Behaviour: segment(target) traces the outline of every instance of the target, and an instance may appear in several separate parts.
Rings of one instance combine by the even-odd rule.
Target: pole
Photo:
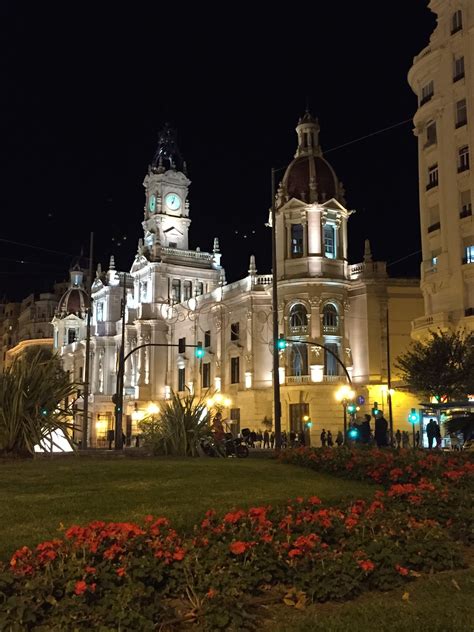
[[[415,423],[412,424],[413,443],[413,447],[414,451],[416,449],[415,436],[416,436],[415,431]]]
[[[390,445],[393,446],[393,414],[392,405],[391,384],[391,370],[390,347],[390,339],[389,316],[388,301],[387,299],[386,320],[387,344],[387,383],[388,389],[387,394],[387,398],[389,413],[389,423]]]
[[[86,338],[85,357],[83,393],[83,408],[82,431],[82,438],[81,445],[82,449],[86,449],[88,445],[87,434],[88,436],[88,407],[89,399],[90,357],[91,322],[92,302],[91,290],[92,286],[93,264],[93,243],[94,235],[91,231],[90,236],[89,267],[89,274],[87,282],[87,296],[88,300],[86,326]]]
[[[125,343],[126,289],[126,273],[123,271],[123,293],[121,306],[122,312],[122,324],[121,341],[117,381],[117,394],[115,434],[115,449],[120,451],[123,447],[122,435],[123,431],[123,413],[124,391],[124,369]]]
[[[347,400],[343,400],[343,411],[344,439],[344,443],[346,443],[347,439]]]
[[[273,318],[272,322],[273,326],[273,374],[274,408],[275,446],[277,452],[281,451],[281,408],[280,393],[279,370],[279,360],[278,339],[279,335],[278,326],[278,291],[277,268],[276,237],[275,189],[275,168],[271,169],[271,202],[272,246],[272,314]]]

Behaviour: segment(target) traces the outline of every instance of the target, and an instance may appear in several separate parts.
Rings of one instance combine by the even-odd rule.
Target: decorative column
[[[125,361],[124,384],[125,388],[130,388],[132,385],[132,357],[130,357]],[[125,345],[125,356],[133,349],[130,338],[126,338]]]
[[[321,208],[315,205],[307,211],[308,223],[308,255],[316,255],[320,256],[322,253],[322,240],[321,235],[322,231],[321,218]]]

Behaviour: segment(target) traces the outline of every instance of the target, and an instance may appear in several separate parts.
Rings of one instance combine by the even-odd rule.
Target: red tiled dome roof
[[[88,299],[86,291],[81,288],[73,288],[68,289],[60,299],[57,310],[57,314],[60,318],[72,314],[82,317],[84,317],[88,303]]]
[[[326,160],[319,156],[310,155],[297,157],[289,166],[283,179],[283,185],[289,198],[294,198],[302,200],[306,202],[324,202],[332,198],[340,198],[340,188],[338,180],[332,168]],[[310,168],[310,161],[313,161],[314,170]],[[314,180],[311,183],[312,171]]]

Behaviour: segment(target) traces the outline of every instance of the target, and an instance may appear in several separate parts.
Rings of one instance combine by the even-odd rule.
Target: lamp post
[[[343,406],[343,415],[344,443],[346,443],[347,435],[347,407],[349,402],[353,400],[355,396],[355,392],[347,385],[342,385],[338,390],[335,395],[337,401],[341,402]]]

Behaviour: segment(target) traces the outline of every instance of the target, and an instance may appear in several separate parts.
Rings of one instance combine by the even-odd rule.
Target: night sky
[[[307,103],[320,122],[322,148],[345,187],[348,208],[358,211],[349,219],[350,263],[362,260],[364,238],[370,237],[374,258],[393,262],[420,249],[416,140],[409,122],[334,151],[330,149],[412,118],[417,102],[405,79],[413,58],[427,43],[435,22],[425,0],[402,0],[396,3],[372,2],[288,3],[280,10],[273,4],[220,3],[217,9],[202,3],[175,3],[171,8],[162,2],[105,3],[4,2],[0,6],[0,213],[0,295],[19,300],[32,291],[47,291],[54,280],[64,280],[72,258],[88,248],[90,230],[96,234],[96,260],[105,265],[113,253],[120,268],[130,268],[142,230],[144,198],[143,179],[156,147],[158,132],[166,121],[178,130],[178,142],[192,179],[190,248],[212,249],[213,236],[219,236],[228,282],[246,275],[249,255],[255,253],[259,273],[270,272],[270,234],[266,224],[270,202],[270,168],[288,165],[296,149],[296,124]],[[389,267],[391,276],[419,275],[419,253]],[[36,246],[46,250],[23,247],[8,241]]]

